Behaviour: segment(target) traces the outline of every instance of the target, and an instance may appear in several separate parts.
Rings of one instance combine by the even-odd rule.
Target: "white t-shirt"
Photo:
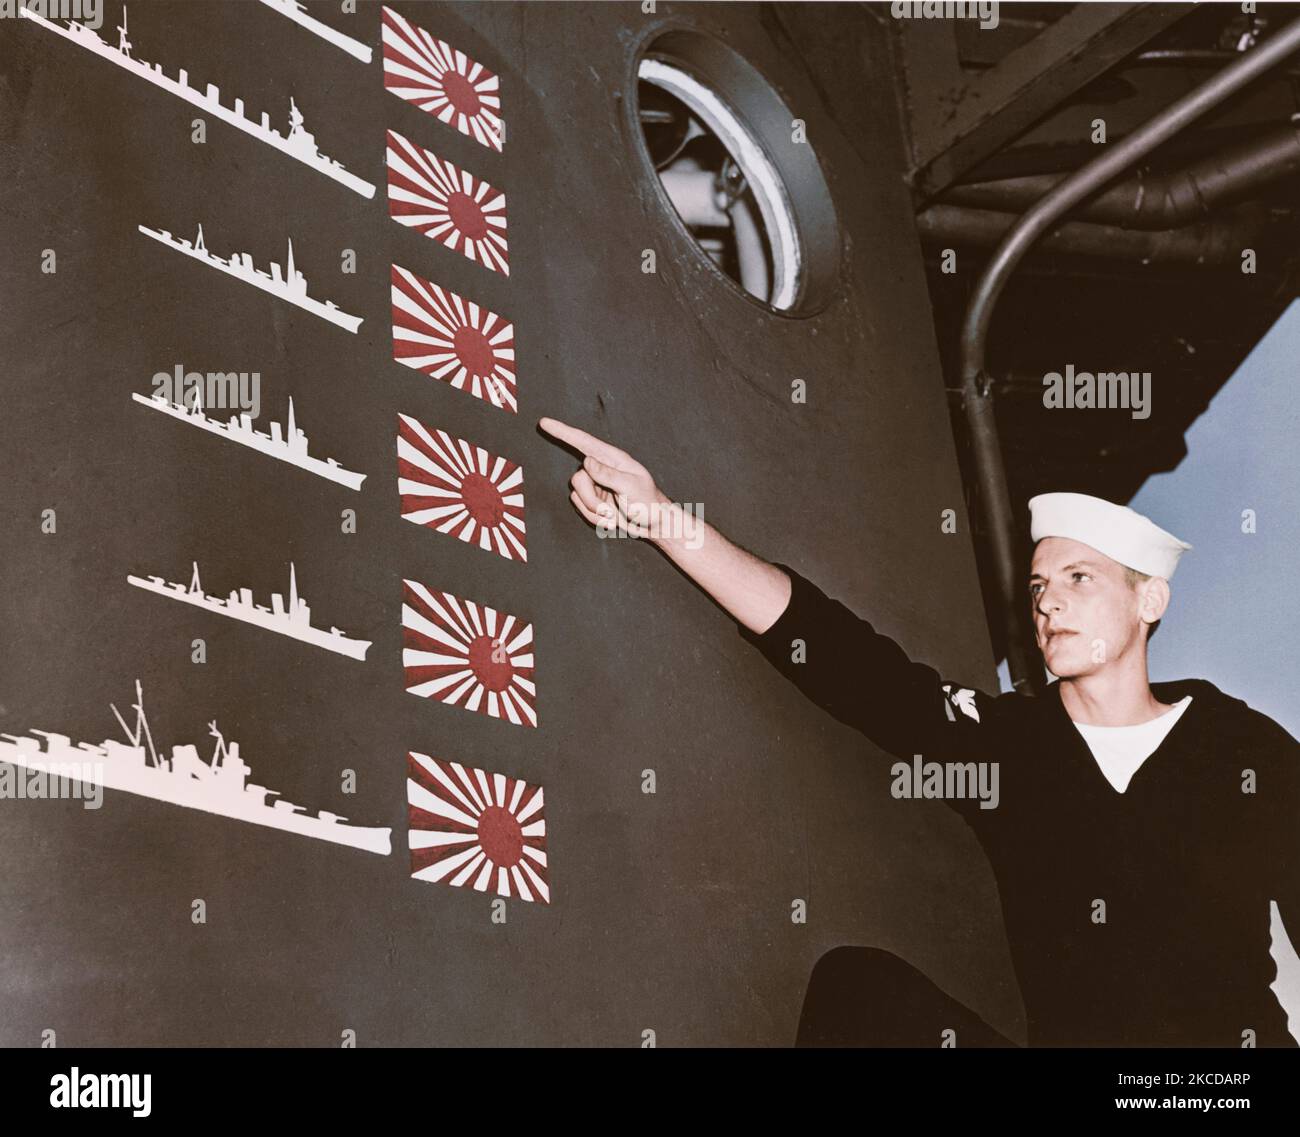
[[[1074,722],[1075,726],[1087,743],[1103,774],[1119,793],[1125,792],[1131,779],[1143,763],[1159,746],[1191,702],[1192,696],[1188,695],[1159,717],[1147,722],[1134,725],[1108,727]]]

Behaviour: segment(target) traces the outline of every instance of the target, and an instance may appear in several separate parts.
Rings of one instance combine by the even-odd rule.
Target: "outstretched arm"
[[[735,619],[752,632],[762,634],[776,622],[786,608],[791,596],[791,580],[782,570],[739,547],[706,522],[664,496],[647,469],[627,453],[582,430],[550,418],[542,418],[539,424],[544,431],[583,454],[583,464],[572,477],[570,499],[585,519],[597,527],[611,528],[622,523],[632,534],[652,542]]]
[[[912,659],[893,641],[788,566],[769,564],[730,542],[721,533],[665,497],[646,468],[625,452],[577,428],[544,417],[541,428],[584,455],[582,464],[571,480],[571,502],[589,523],[609,529],[619,526],[659,547],[737,621],[743,633],[785,677],[810,699],[843,722],[861,731],[889,753],[909,757],[917,753],[966,752],[983,747],[993,698],[977,690],[944,681],[936,670]]]

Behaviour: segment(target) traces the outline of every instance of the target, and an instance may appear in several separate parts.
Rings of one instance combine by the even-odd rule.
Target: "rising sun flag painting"
[[[408,811],[412,878],[483,891],[494,890],[499,896],[550,903],[543,788],[524,781],[412,752],[408,756]]]

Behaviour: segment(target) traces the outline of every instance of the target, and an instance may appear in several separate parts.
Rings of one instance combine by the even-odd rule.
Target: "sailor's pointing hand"
[[[593,525],[610,531],[622,524],[632,536],[645,537],[653,535],[653,518],[656,510],[668,505],[668,499],[659,490],[650,472],[640,463],[624,451],[582,430],[551,418],[543,417],[538,425],[550,435],[581,453],[584,461],[570,480],[570,499],[580,514]]]

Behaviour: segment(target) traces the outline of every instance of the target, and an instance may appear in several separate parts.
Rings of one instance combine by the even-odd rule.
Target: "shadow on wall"
[[[884,1048],[1019,1048],[976,1014],[936,986],[927,976],[894,954],[879,948],[841,946],[823,954],[813,969],[806,992],[795,1045],[800,1048],[857,1047]],[[1275,960],[1296,959],[1296,954],[1278,917],[1277,904],[1270,904],[1273,932],[1272,954]],[[1279,978],[1271,987],[1288,1013],[1288,1029],[1300,1042],[1300,1022],[1295,1003],[1282,998],[1283,969],[1279,965]]]
[[[936,1048],[945,1045],[964,1048],[1010,1048],[1016,1045],[987,1024],[983,1019],[941,990],[921,972],[892,953],[878,948],[842,946],[825,953],[817,962],[810,977],[798,1030],[796,1047]]]

